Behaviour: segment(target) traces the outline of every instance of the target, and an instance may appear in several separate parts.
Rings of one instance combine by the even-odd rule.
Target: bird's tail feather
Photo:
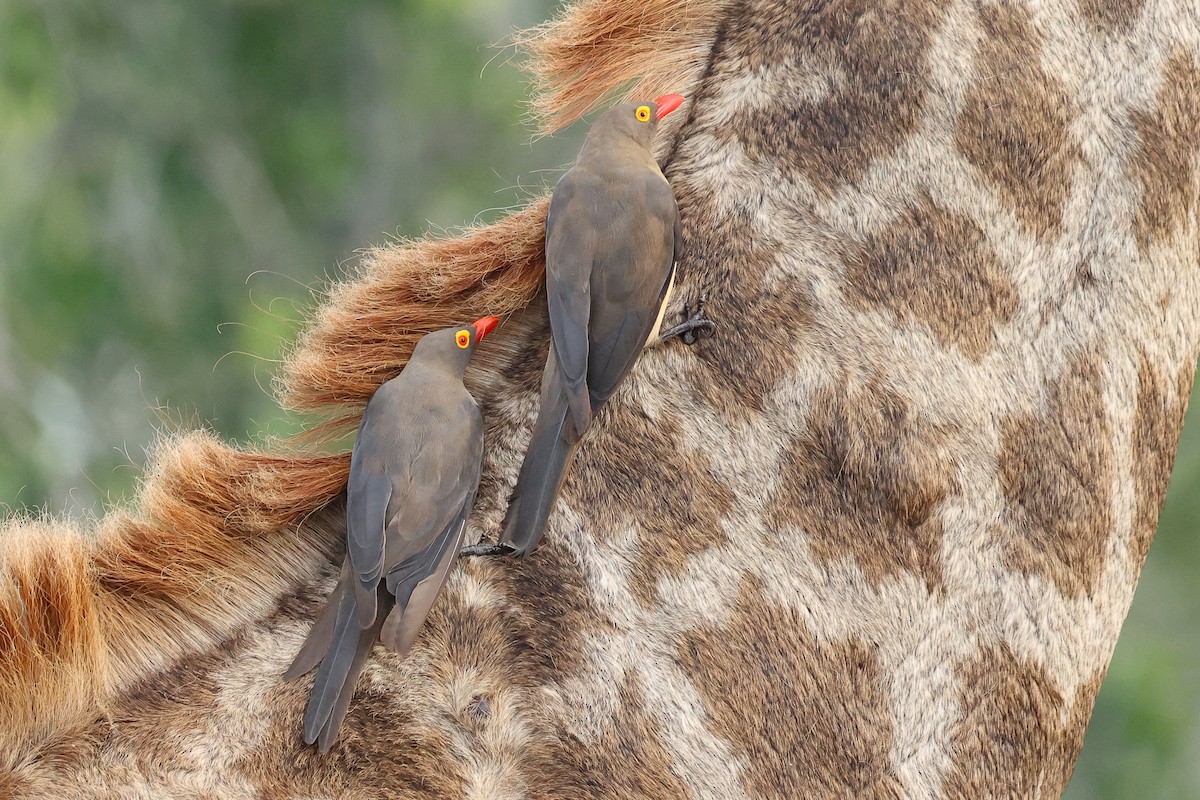
[[[328,606],[284,678],[290,679],[304,674],[319,662],[303,723],[303,740],[309,744],[317,743],[322,753],[328,751],[346,714],[356,681],[383,625],[387,613],[379,613],[369,628],[360,628],[358,621],[355,594],[347,585],[347,575],[344,569],[342,580],[331,597]],[[385,612],[391,595],[381,586],[377,597],[380,611]]]
[[[513,549],[517,555],[524,555],[533,550],[541,540],[568,467],[576,450],[578,437],[575,433],[569,406],[562,392],[548,404],[544,395],[542,408],[534,428],[507,514],[500,543]]]
[[[350,566],[348,558],[344,563],[340,578],[335,588],[328,598],[325,607],[314,624],[292,663],[283,676],[283,680],[293,680],[307,673],[320,664],[327,653],[332,639],[340,607],[346,594],[350,589]]]

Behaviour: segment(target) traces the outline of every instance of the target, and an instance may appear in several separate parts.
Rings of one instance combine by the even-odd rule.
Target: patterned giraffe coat
[[[714,339],[649,351],[582,447],[541,550],[523,562],[466,562],[456,571],[410,659],[375,650],[334,752],[326,759],[299,744],[307,682],[279,682],[331,584],[340,552],[345,456],[236,450],[201,432],[164,439],[133,508],[111,512],[90,531],[36,519],[6,522],[0,566],[0,794],[21,797],[406,797],[535,798],[1056,797],[1065,785],[1158,519],[1200,344],[1200,11],[1188,0],[739,0],[592,0],[529,35],[548,131],[573,120],[634,77],[638,96],[680,90],[691,102],[660,131],[660,158],[677,192],[684,228],[678,303],[705,293],[720,330]],[[281,398],[294,408],[356,411],[379,382],[396,373],[421,332],[488,311],[514,315],[469,379],[486,406],[489,449],[471,536],[495,536],[533,415],[547,332],[540,282],[544,199],[488,228],[374,251],[318,312],[280,375]]]

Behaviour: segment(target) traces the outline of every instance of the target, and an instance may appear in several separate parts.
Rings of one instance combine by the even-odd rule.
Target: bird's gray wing
[[[387,575],[388,590],[396,597],[396,604],[383,626],[380,639],[386,647],[402,655],[408,653],[436,598],[447,581],[453,564],[464,543],[467,522],[476,496],[473,490],[465,499],[458,513],[438,538],[435,545],[409,559]]]
[[[365,629],[371,626],[378,614],[376,591],[383,573],[384,533],[388,508],[393,489],[393,476],[388,474],[387,466],[392,460],[382,451],[395,436],[381,442],[379,436],[372,430],[375,426],[374,416],[384,412],[387,407],[372,400],[365,411],[352,454],[347,493],[347,555],[353,572],[358,626]]]
[[[439,537],[459,511],[465,497],[477,487],[482,457],[482,421],[474,401],[468,398],[461,411],[470,417],[461,421],[467,435],[429,437],[430,441],[418,452],[407,472],[395,482],[385,530],[383,573],[389,573],[436,544]]]
[[[583,432],[589,427],[592,411],[588,395],[587,376],[589,357],[588,329],[591,304],[590,278],[598,215],[594,195],[598,189],[586,181],[576,168],[564,175],[555,186],[546,223],[546,284],[552,339],[558,355],[558,366],[564,380],[568,403],[578,431]]]
[[[671,257],[673,266],[676,263],[680,256],[682,249],[682,226],[676,205],[674,216],[673,228],[672,251]],[[667,292],[665,286],[663,292]],[[671,273],[674,274],[674,268]]]
[[[388,525],[386,586],[395,599],[395,605],[380,634],[384,645],[403,655],[407,652],[447,577],[463,542],[466,521],[472,509],[480,478],[482,462],[482,421],[475,409],[475,417],[463,451],[456,456],[459,468],[455,470],[448,465],[438,473],[444,477],[436,491],[426,492],[433,500],[425,509],[415,509],[418,516],[400,512]]]
[[[587,380],[592,407],[603,405],[630,371],[641,352],[657,320],[671,283],[678,237],[678,215],[673,195],[665,181],[655,174],[646,181],[645,211],[624,226],[622,238],[608,243],[604,250],[604,263],[597,266],[594,276]]]
[[[328,651],[321,661],[315,677],[303,723],[303,740],[310,744],[316,742],[323,753],[329,750],[349,706],[355,684],[383,624],[383,618],[375,620],[367,629],[360,628],[354,615],[352,595],[346,595],[335,609],[335,614]],[[380,588],[377,603],[387,603],[386,593]]]

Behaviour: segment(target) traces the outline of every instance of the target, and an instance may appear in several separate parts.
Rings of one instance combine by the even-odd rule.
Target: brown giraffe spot
[[[1025,227],[1041,236],[1052,235],[1062,223],[1063,206],[1069,190],[1071,167],[1079,155],[1079,147],[1072,139],[1068,128],[1074,114],[1069,100],[1058,80],[1040,67],[1041,41],[1025,10],[1018,4],[1002,3],[981,7],[978,14],[983,36],[976,62],[977,83],[966,99],[955,133],[955,143],[967,160],[978,168]]]
[[[815,64],[816,79],[830,86],[827,94],[816,102],[788,101],[783,86],[772,103],[733,121],[728,130],[742,143],[751,159],[782,163],[787,171],[801,171],[826,195],[842,185],[859,180],[872,160],[887,156],[917,127],[928,86],[925,57],[933,29],[942,15],[937,3],[927,0],[831,0],[800,2],[787,0],[759,7],[742,18],[726,39],[727,53],[740,73],[791,62],[795,79],[804,78],[803,64]]]
[[[93,796],[87,789],[97,781],[104,782],[104,774],[116,761],[124,771],[135,765],[145,768],[149,760],[140,758],[127,747],[111,747],[120,740],[112,736],[115,719],[104,717],[117,709],[106,703],[97,718],[87,723],[65,729],[38,749],[38,758],[19,761],[10,771],[0,766],[0,797],[21,800]]]
[[[942,579],[941,549],[944,525],[933,511],[956,487],[953,468],[940,450],[944,434],[915,412],[899,396],[877,382],[859,388],[844,384],[814,393],[807,429],[791,443],[783,459],[779,476],[779,494],[774,503],[773,521],[777,526],[795,525],[806,538],[815,556],[828,564],[850,557],[875,586],[884,578],[906,572],[920,576],[930,590],[940,587]]]
[[[780,382],[790,376],[795,369],[796,349],[802,345],[813,323],[813,304],[808,290],[797,282],[769,283],[765,275],[775,266],[781,247],[756,231],[754,198],[740,197],[728,205],[715,203],[709,187],[696,187],[683,180],[675,185],[684,232],[680,269],[708,295],[706,313],[718,323],[715,334],[692,347],[685,369],[687,382],[694,385],[693,391],[719,413],[737,421],[758,415]],[[675,307],[694,300],[683,286],[677,283]],[[663,324],[674,323],[669,315]]]
[[[466,785],[447,736],[397,703],[387,688],[375,688],[364,673],[356,687],[354,698],[330,754],[324,755],[301,741],[302,719],[312,678],[281,684],[272,691],[268,703],[289,711],[270,715],[255,748],[238,759],[235,768],[265,790],[270,789],[282,797],[337,796],[373,796],[386,786],[389,796],[429,798],[461,797]],[[377,659],[381,651],[378,647],[372,657]]]
[[[30,775],[39,791],[31,792],[30,797],[67,796],[62,788],[48,793],[39,782],[48,778],[70,784],[96,776],[97,769],[114,768],[147,775],[185,774],[205,765],[196,760],[196,740],[206,735],[211,721],[218,713],[218,698],[221,688],[211,674],[212,670],[240,651],[240,639],[234,638],[219,644],[205,652],[180,659],[162,670],[137,682],[116,696],[108,698],[93,719],[51,741],[39,752],[38,767],[52,766],[52,770],[37,769]],[[0,797],[11,796],[0,791]]]
[[[564,798],[610,798],[614,800],[633,800],[637,798],[688,798],[692,796],[687,786],[673,771],[674,759],[660,743],[662,732],[658,721],[647,713],[642,699],[644,691],[637,677],[627,675],[619,690],[618,705],[612,717],[595,740],[583,741],[563,727],[558,726],[547,747],[531,751],[531,758],[521,765],[527,776],[528,795],[534,800],[560,800]]]
[[[195,769],[194,757],[186,745],[202,734],[207,723],[218,714],[221,687],[210,673],[242,650],[242,638],[238,637],[224,642],[207,651],[182,658],[166,669],[151,675],[130,687],[114,705],[113,723],[108,732],[108,747],[131,754],[149,772]]]
[[[1143,352],[1139,363],[1137,404],[1133,430],[1133,469],[1137,499],[1137,506],[1131,546],[1134,570],[1140,572],[1157,527],[1159,514],[1166,495],[1194,376],[1194,358],[1187,361],[1174,386],[1154,367]]]
[[[1102,400],[1103,379],[1100,358],[1095,352],[1080,356],[1050,385],[1044,413],[1003,419],[999,471],[1001,490],[1008,505],[996,534],[1004,549],[1006,566],[1025,574],[1038,574],[1055,582],[1064,595],[1091,594],[1096,579],[1103,567],[1107,543],[1113,527],[1111,507],[1112,453],[1111,431]]]
[[[496,584],[517,612],[506,634],[518,660],[514,665],[516,671],[529,671],[528,683],[516,674],[509,676],[509,680],[519,685],[539,686],[579,673],[586,665],[583,643],[598,627],[597,612],[592,602],[586,577],[569,550],[543,542],[536,552],[523,559],[512,559],[501,568]]]
[[[29,796],[28,791],[31,787],[31,783],[8,769],[0,768],[0,796],[15,798]]]
[[[472,668],[507,685],[531,689],[552,685],[581,672],[587,664],[584,649],[586,637],[598,629],[598,622],[585,577],[569,551],[548,539],[526,558],[494,560],[470,568],[487,569],[486,578],[504,597],[504,602],[487,608],[465,604],[463,596],[449,591],[437,600],[418,643],[427,643],[434,657],[434,680],[447,681],[451,676],[437,672],[443,668],[458,673]]]
[[[721,519],[734,502],[731,490],[717,479],[708,464],[708,454],[684,451],[680,438],[680,420],[672,416],[653,421],[638,409],[622,404],[590,432],[573,467],[579,478],[568,480],[563,494],[575,508],[589,511],[595,532],[620,535],[631,526],[639,532],[639,555],[631,575],[631,586],[639,599],[648,604],[656,599],[658,579],[664,575],[676,575],[684,569],[690,556],[725,542]]]
[[[951,732],[953,767],[943,782],[942,791],[946,797],[1057,797],[1063,791],[1074,767],[1103,673],[1098,674],[1079,688],[1063,723],[1064,699],[1045,670],[1034,662],[1017,658],[1006,644],[984,647],[977,657],[960,662],[956,669],[962,688],[959,713]]]
[[[1104,32],[1114,32],[1118,30],[1127,30],[1132,27],[1141,12],[1144,5],[1144,0],[1080,0],[1079,6],[1080,12],[1084,19],[1092,25]]]
[[[1178,47],[1165,67],[1161,86],[1153,110],[1133,112],[1132,120],[1140,142],[1130,161],[1130,177],[1141,185],[1142,195],[1134,220],[1135,236],[1143,252],[1157,239],[1168,234],[1195,214],[1198,189],[1197,154],[1200,150],[1200,65],[1195,56]]]
[[[1011,281],[977,226],[966,218],[942,208],[925,195],[884,230],[868,239],[848,263],[846,281],[860,305],[882,306],[904,322],[925,323],[941,344],[954,346],[976,362],[995,344],[996,327],[1009,321],[1016,310],[1018,297]]]
[[[903,796],[890,756],[893,734],[888,690],[882,683],[881,670],[870,647],[858,640],[830,641],[816,638],[796,613],[771,604],[755,581],[746,581],[726,625],[703,627],[683,635],[678,646],[678,660],[701,694],[714,733],[729,742],[737,756],[745,762],[744,779],[748,796],[759,798],[846,797],[861,798],[893,798]]]

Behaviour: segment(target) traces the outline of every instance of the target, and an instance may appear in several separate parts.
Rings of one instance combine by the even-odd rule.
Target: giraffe
[[[89,531],[46,519],[6,522],[0,611],[0,792],[15,796],[296,797],[1057,797],[1065,786],[1158,520],[1200,346],[1200,11],[1179,0],[880,0],[584,0],[529,36],[545,130],[561,128],[632,82],[639,97],[680,90],[691,103],[665,123],[657,154],[677,193],[684,232],[676,297],[706,297],[719,334],[694,346],[649,350],[581,448],[542,547],[527,560],[462,563],[409,658],[375,650],[333,753],[323,759],[298,740],[307,684],[279,680],[335,579],[347,458],[296,448],[235,449],[200,431],[162,440],[133,507],[110,512]],[[293,408],[333,410],[332,429],[350,422],[377,384],[397,373],[421,332],[489,310],[510,313],[505,335],[486,342],[468,381],[486,410],[488,451],[470,538],[495,537],[529,429],[548,336],[540,274],[545,198],[486,228],[374,250],[317,312],[279,375],[280,398]]]

